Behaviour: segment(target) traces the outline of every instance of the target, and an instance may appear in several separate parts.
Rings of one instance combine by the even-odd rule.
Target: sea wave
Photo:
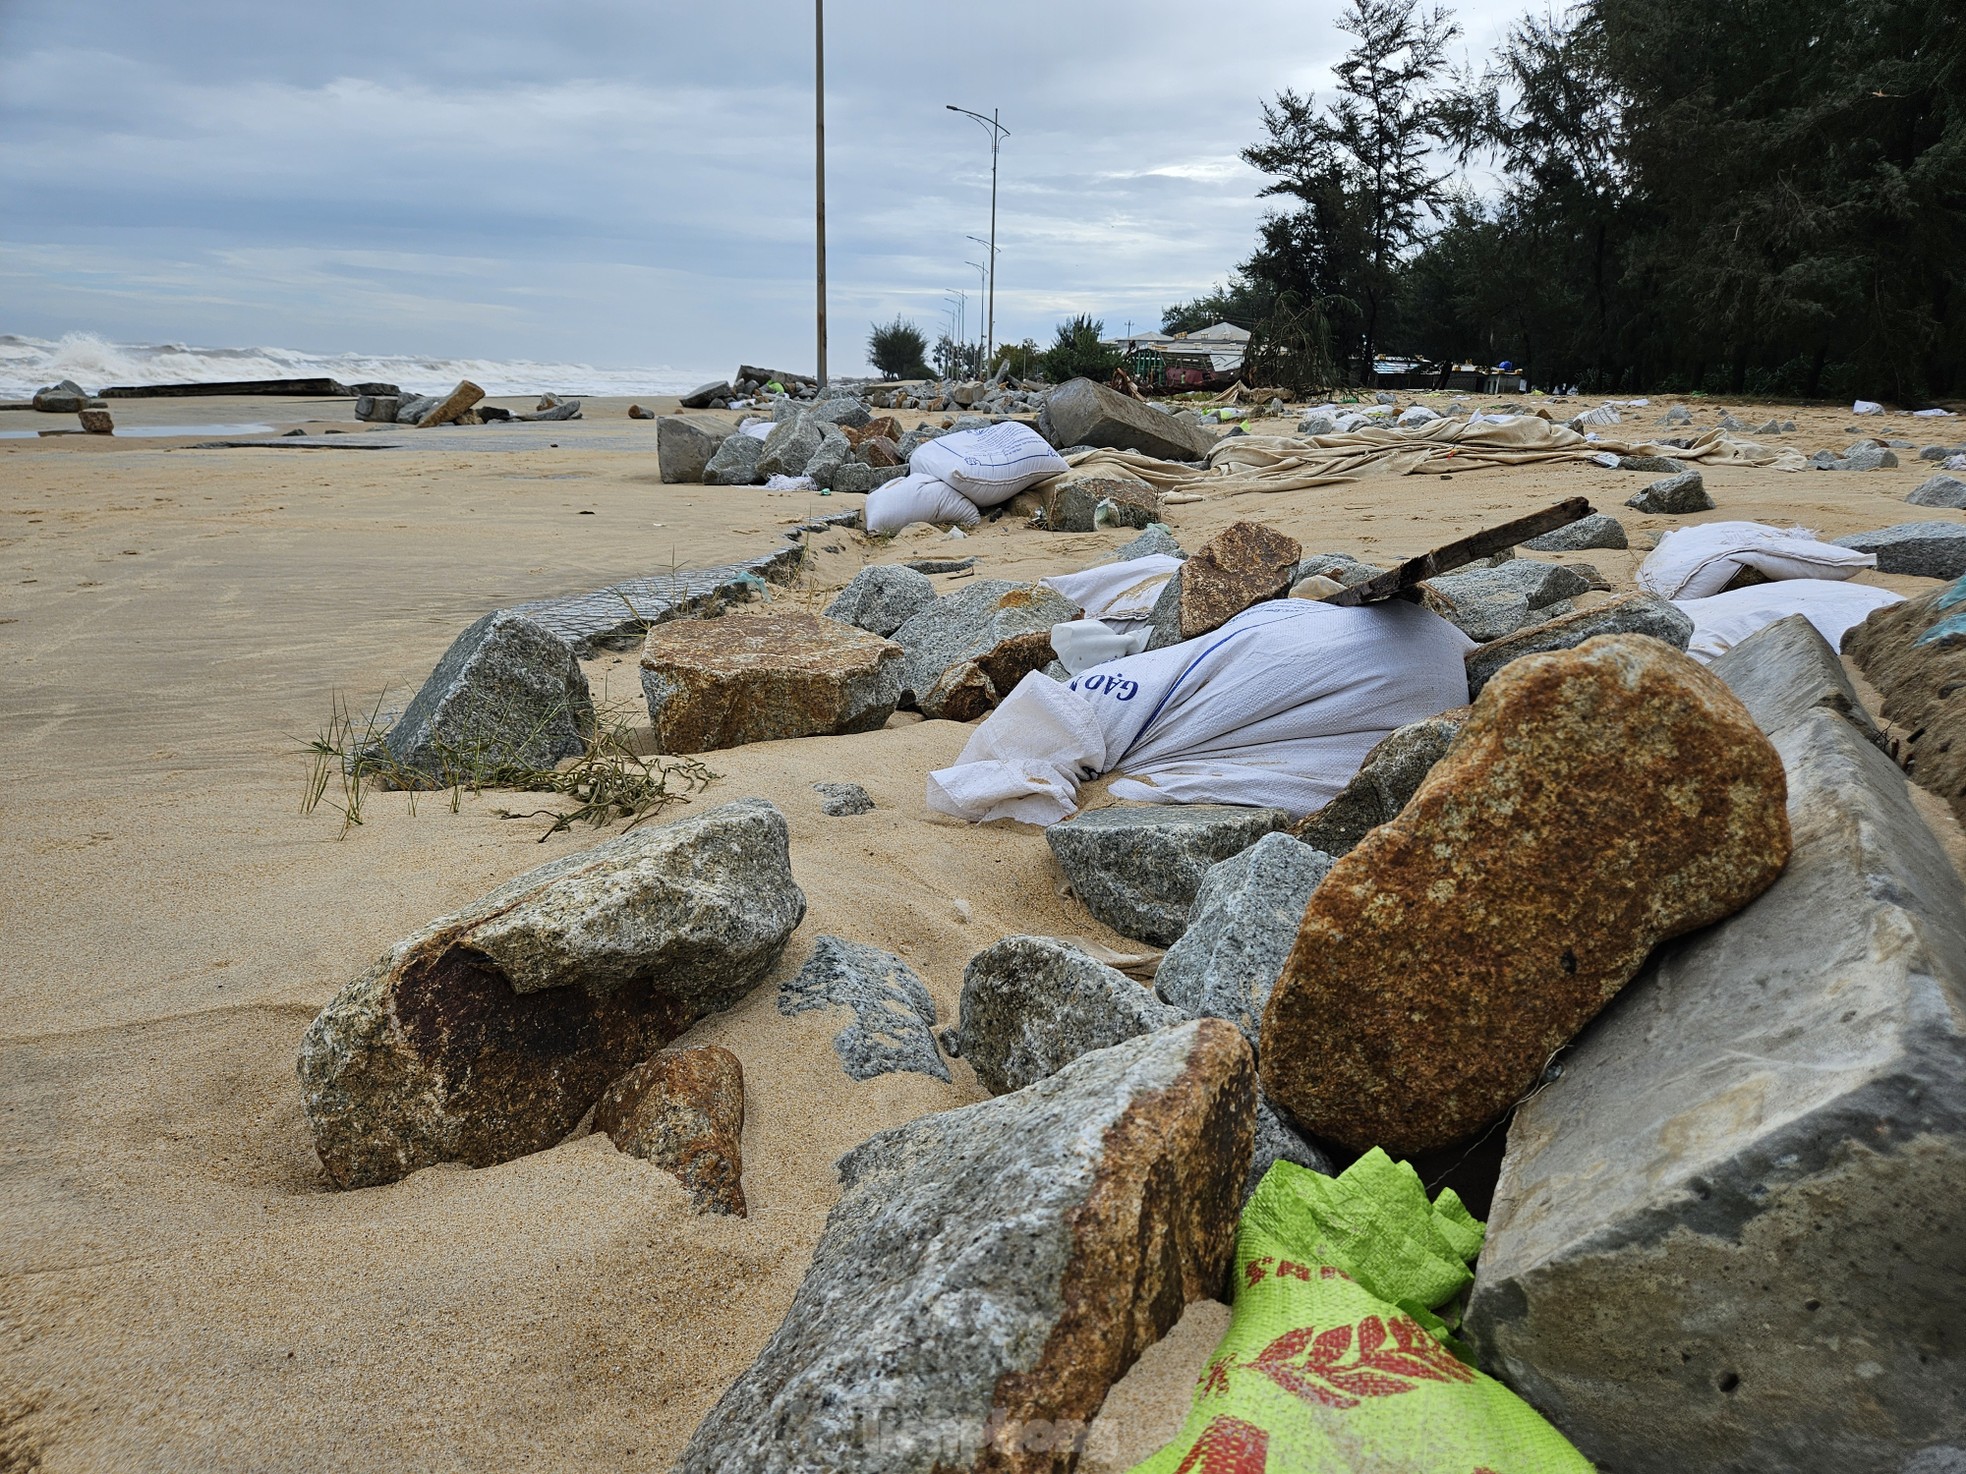
[[[587,364],[523,360],[467,359],[353,353],[319,354],[274,347],[210,348],[177,343],[149,344],[112,342],[89,333],[70,333],[56,342],[0,333],[0,398],[22,398],[66,377],[94,393],[107,386],[261,379],[327,377],[346,383],[382,381],[424,394],[448,390],[460,379],[469,378],[494,397],[547,392],[595,395],[678,394],[720,376],[720,371],[683,370],[666,365],[650,368],[605,368]]]

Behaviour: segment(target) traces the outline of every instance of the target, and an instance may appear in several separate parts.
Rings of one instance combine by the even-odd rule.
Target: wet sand
[[[877,1129],[981,1097],[971,1073],[849,1081],[829,1046],[836,1019],[779,1016],[774,993],[822,932],[868,942],[909,958],[951,1023],[965,962],[1001,935],[1042,931],[1135,951],[1067,898],[1038,830],[931,821],[921,804],[924,774],[956,757],[971,728],[901,716],[876,734],[757,745],[708,756],[720,779],[696,805],[761,794],[786,811],[809,913],[776,972],[742,1004],[687,1036],[731,1047],[745,1064],[747,1220],[695,1217],[672,1179],[593,1136],[493,1169],[433,1168],[386,1189],[327,1191],[299,1107],[292,1052],[314,1010],[395,939],[526,868],[605,836],[495,817],[536,797],[372,798],[350,833],[326,807],[302,818],[303,743],[324,725],[333,698],[400,705],[463,626],[492,607],[770,550],[786,527],[861,499],[659,484],[653,423],[626,419],[627,400],[590,400],[580,423],[421,430],[354,426],[347,401],[116,401],[118,423],[299,425],[332,449],[187,450],[202,438],[0,440],[0,750],[10,882],[0,903],[0,1468],[309,1470],[371,1462],[420,1469],[665,1468],[703,1413],[778,1325],[834,1198],[833,1159]],[[1446,478],[1377,478],[1350,486],[1176,506],[1168,519],[1188,548],[1243,517],[1272,522],[1306,546],[1386,561],[1580,492],[1639,534],[1692,520],[1637,516],[1619,505],[1651,477],[1568,464]],[[866,561],[977,555],[979,576],[1030,578],[1098,563],[1132,533],[1042,534],[1006,519],[959,541],[920,527],[885,545],[840,530],[817,536],[802,585],[775,598],[813,608]],[[1937,468],[1902,451],[1899,469],[1861,474],[1707,471],[1719,517],[1806,524],[1828,535],[1962,514],[1907,506],[1901,498]],[[1175,1426],[1224,1313],[1204,1305],[1119,1389],[1086,1468],[1123,1469]],[[1788,445],[1839,448],[1861,433],[1961,440],[1960,425],[1810,409]],[[639,707],[634,655],[588,662],[597,698]],[[864,817],[825,818],[811,783],[860,781],[879,806]],[[1627,590],[1642,551],[1577,554]],[[42,428],[56,417],[8,412],[0,428]],[[1927,581],[1866,574],[1862,581],[1913,593]],[[1729,401],[1752,424],[1774,412]]]

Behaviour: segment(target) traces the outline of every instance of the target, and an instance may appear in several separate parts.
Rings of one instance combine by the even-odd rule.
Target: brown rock
[[[642,682],[659,751],[691,753],[783,738],[871,731],[885,723],[900,699],[902,648],[852,626],[811,614],[788,613],[664,623],[649,631],[641,659]]]
[[[470,380],[461,380],[446,398],[416,421],[419,427],[431,427],[446,424],[460,419],[481,400],[485,397],[485,391]]]
[[[639,420],[652,420],[657,418],[654,412],[639,404],[630,404],[627,413],[629,418]]]
[[[948,668],[919,700],[920,710],[930,718],[963,722],[975,720],[990,711],[1030,672],[1042,669],[1055,658],[1048,629],[1010,637],[975,659]]]
[[[1882,714],[1908,734],[1902,740],[1903,767],[1918,784],[1948,799],[1956,812],[1966,821],[1966,728],[1966,594],[1963,580],[1877,610],[1844,636],[1844,649],[1883,698]]]
[[[857,459],[869,466],[880,469],[901,465],[904,459],[896,442],[886,436],[875,436],[863,440],[858,447]]]
[[[595,1109],[594,1128],[606,1134],[620,1151],[652,1162],[677,1176],[700,1211],[747,1217],[747,1206],[741,1183],[741,1139],[744,1115],[744,1089],[741,1063],[729,1050],[712,1044],[660,1052],[611,1084]]]
[[[1112,502],[1112,525],[1143,528],[1160,517],[1160,496],[1150,485],[1132,478],[1077,476],[1068,473],[1044,484],[1040,489],[1046,528],[1061,532],[1088,532],[1096,530],[1099,503]]]
[[[1074,1467],[1082,1434],[1116,1380],[1177,1322],[1189,1302],[1227,1294],[1244,1178],[1250,1160],[1257,1098],[1249,1048],[1231,1023],[1201,1018],[1090,1052],[1023,1090],[917,1119],[875,1135],[839,1161],[842,1190],[782,1325],[700,1424],[675,1465],[679,1474],[829,1470],[892,1474],[988,1470],[998,1474],[1063,1474]]]
[[[1486,686],[1459,738],[1397,817],[1367,834],[1315,892],[1262,1024],[1264,1087],[1309,1131],[1357,1147],[1411,1153],[1455,1144],[1494,1120],[1533,1087],[1548,1062],[1631,978],[1656,943],[1732,914],[1774,882],[1790,852],[1782,761],[1739,702],[1717,678],[1663,643],[1640,636],[1602,636],[1571,650],[1521,657]]]
[[[1255,603],[1287,595],[1303,550],[1297,540],[1257,522],[1238,522],[1209,541],[1184,563],[1180,576],[1180,639],[1189,640],[1210,632]]]
[[[84,408],[78,412],[81,430],[89,434],[112,435],[114,431],[113,418],[108,410]]]
[[[766,975],[805,912],[804,899],[791,875],[785,817],[762,800],[744,800],[628,833],[590,850],[553,860],[404,940],[336,995],[305,1031],[297,1061],[303,1103],[326,1174],[339,1188],[385,1184],[438,1161],[486,1166],[550,1147],[564,1138],[614,1079],[708,1014],[732,1007]]]
[[[840,426],[851,447],[857,449],[873,439],[886,439],[891,444],[898,443],[904,433],[898,421],[893,416],[881,416],[873,419],[863,426]]]

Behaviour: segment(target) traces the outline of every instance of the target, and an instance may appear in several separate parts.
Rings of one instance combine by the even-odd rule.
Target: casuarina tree
[[[909,321],[898,316],[890,323],[873,325],[868,342],[868,359],[884,378],[925,377],[928,343],[923,333]]]

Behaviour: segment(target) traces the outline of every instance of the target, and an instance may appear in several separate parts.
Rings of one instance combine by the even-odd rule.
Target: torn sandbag
[[[1699,598],[1675,600],[1674,605],[1693,620],[1695,627],[1686,653],[1703,662],[1712,661],[1764,627],[1789,616],[1800,615],[1809,621],[1834,650],[1840,648],[1843,635],[1875,610],[1902,601],[1903,596],[1887,590],[1844,581],[1804,578],[1754,585]]]
[[[1475,646],[1461,631],[1425,607],[1396,600],[1351,609],[1304,600],[1272,600],[1250,607],[1207,636],[1101,664],[1062,684],[1038,674],[1026,677],[973,734],[955,765],[929,774],[926,800],[933,811],[974,821],[1008,818],[1048,825],[1074,813],[1079,782],[1118,768],[1126,775],[1109,790],[1116,797],[1150,802],[1221,803],[1279,807],[1298,817],[1322,807],[1351,780],[1367,752],[1394,729],[1467,702],[1465,654]]]
[[[921,443],[908,458],[911,473],[936,477],[982,509],[1000,505],[1028,487],[1071,469],[1067,463],[1033,428],[1015,421],[1004,421],[985,428],[956,432]]]
[[[1101,565],[1074,573],[1051,576],[1039,581],[1076,604],[1088,620],[1142,620],[1149,617],[1167,581],[1181,568],[1183,560],[1166,554],[1150,554],[1130,560]]]
[[[1547,1421],[1507,1387],[1477,1370],[1453,1336],[1460,1295],[1474,1279],[1468,1264],[1480,1250],[1485,1230],[1449,1188],[1430,1203],[1416,1170],[1374,1148],[1334,1179],[1284,1161],[1270,1167],[1243,1212],[1238,1232],[1232,1323],[1198,1382],[1191,1411],[1179,1435],[1130,1474],[1258,1470],[1268,1474],[1321,1474],[1330,1470],[1399,1470],[1417,1474],[1466,1474],[1470,1470],[1507,1470],[1511,1474],[1588,1474],[1592,1467]]]
[[[1089,618],[1052,625],[1050,632],[1050,646],[1059,663],[1069,675],[1075,676],[1098,665],[1143,651],[1152,633],[1150,625],[1143,621],[1134,622],[1132,628],[1118,628],[1101,620]]]
[[[1839,580],[1876,566],[1875,557],[1818,540],[1812,530],[1800,527],[1785,530],[1744,520],[1701,524],[1667,531],[1639,568],[1635,580],[1640,589],[1670,600],[1699,599],[1721,593],[1746,571],[1768,580]]]
[[[863,513],[864,530],[873,535],[892,535],[917,522],[966,527],[975,525],[982,517],[977,506],[946,483],[931,475],[911,474],[883,483],[868,494]]]

